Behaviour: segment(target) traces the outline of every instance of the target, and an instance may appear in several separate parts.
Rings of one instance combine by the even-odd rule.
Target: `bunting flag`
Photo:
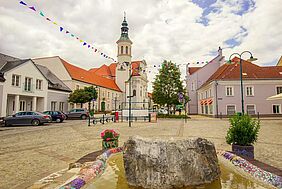
[[[30,7],[28,8],[34,11],[36,11],[36,10],[34,6],[32,6]]]
[[[20,4],[23,4],[21,5],[27,6],[27,4],[25,2],[21,1],[20,0]]]
[[[64,27],[63,27],[56,22],[52,20],[48,17],[46,17],[44,13],[41,11],[37,11],[35,7],[33,6],[28,5],[27,3],[23,1],[19,1],[20,4],[24,6],[25,6],[31,10],[35,12],[38,12],[38,16],[39,15],[48,21],[55,25],[58,25],[60,33],[61,32],[65,30],[65,32],[62,32],[69,35],[72,37],[75,37],[81,44],[83,41],[83,46],[86,46],[87,44],[88,49],[92,49],[95,53],[99,53],[102,57],[112,60],[112,61],[117,62],[115,59],[107,55],[103,52],[96,48],[95,49],[93,45],[91,45],[78,37],[72,33]]]

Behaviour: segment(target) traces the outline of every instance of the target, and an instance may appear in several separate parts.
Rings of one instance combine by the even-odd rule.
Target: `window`
[[[12,77],[12,86],[14,86],[19,87],[20,85],[20,76],[18,75],[13,74]]]
[[[255,109],[255,105],[246,105],[247,109],[247,114],[251,115],[255,115],[256,113]]]
[[[193,81],[191,84],[191,90],[194,91],[195,89],[195,85]]]
[[[36,89],[38,90],[42,90],[42,86],[43,80],[41,80],[37,79],[36,82]]]
[[[209,114],[213,114],[213,105],[209,105]]]
[[[134,88],[133,92],[133,96],[136,96],[136,90]]]
[[[281,114],[281,105],[273,105],[273,114]]]
[[[24,89],[25,91],[29,91],[29,93],[32,89],[32,78],[25,77],[27,78],[25,78]]]
[[[123,46],[121,46],[121,54],[123,54]]]
[[[254,87],[250,86],[247,86],[246,89],[246,96],[254,96]]]
[[[126,54],[128,54],[128,46],[126,46]]]
[[[114,98],[114,93],[112,93],[112,98]]]
[[[56,103],[58,102],[54,101],[51,101],[51,111],[55,111],[56,109]]]
[[[205,98],[208,98],[208,91],[205,91]]]
[[[59,106],[59,110],[62,111],[64,111],[64,102],[60,102]]]
[[[26,102],[22,100],[20,102],[20,111],[25,111],[26,107]]]
[[[233,87],[226,87],[226,96],[234,96],[233,91]]]
[[[201,111],[203,115],[204,113],[204,105],[201,105]]]
[[[227,105],[227,115],[234,115],[236,111],[235,105]]]
[[[140,87],[140,95],[142,98],[142,87]]]
[[[276,87],[276,92],[277,94],[281,94],[282,92],[282,86],[278,86],[280,87]]]
[[[208,105],[205,105],[205,114],[208,114]]]
[[[209,89],[209,97],[212,97],[212,89]]]
[[[110,92],[108,92],[108,99],[110,96]]]

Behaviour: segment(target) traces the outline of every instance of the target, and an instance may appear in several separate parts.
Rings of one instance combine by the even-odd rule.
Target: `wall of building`
[[[187,69],[187,74],[186,83],[189,99],[190,97],[190,101],[188,103],[188,110],[189,114],[197,114],[198,112],[198,100],[197,89],[199,89],[211,76],[220,66],[225,60],[221,53],[219,53],[219,55],[203,67],[191,75],[190,75],[188,71],[188,66]]]
[[[48,90],[47,101],[47,109],[50,110],[51,110],[51,102],[56,102],[56,108],[55,110],[66,112],[69,110],[68,105],[68,101],[69,93],[67,92],[52,90]],[[63,102],[64,103],[63,108],[63,110],[60,109],[60,102]]]
[[[4,85],[2,90],[3,90],[1,98],[2,98],[1,108],[0,112],[0,116],[2,117],[6,116],[7,110],[7,98],[9,94],[12,95],[18,95],[28,97],[39,97],[43,98],[44,104],[43,102],[42,108],[40,105],[40,111],[46,110],[47,106],[47,98],[48,82],[46,79],[37,68],[31,61],[29,61],[11,70],[10,70],[4,74],[6,80],[3,85]],[[32,79],[32,90],[28,92],[24,91],[24,87],[25,77],[33,78]],[[12,86],[12,76],[13,74],[20,75],[20,86],[18,87]],[[36,87],[36,79],[39,79],[43,81],[42,86],[42,90],[37,90]]]
[[[247,81],[243,81],[244,83],[244,102],[245,112],[247,112],[246,106],[249,104],[250,105],[255,105],[256,113],[258,112],[261,114],[266,115],[273,114],[272,109],[272,105],[275,104],[280,104],[282,107],[282,100],[269,101],[265,99],[271,96],[276,95],[276,87],[278,86],[282,86],[282,81],[280,80],[249,80]],[[236,107],[236,112],[241,112],[241,98],[240,85],[240,81],[219,81],[218,84],[218,108],[219,114],[222,113],[222,115],[226,115],[226,106],[234,104]],[[226,87],[231,85],[234,89],[234,96],[228,97],[230,96],[226,96]],[[246,86],[253,86],[254,88],[254,96],[246,96]]]
[[[33,61],[37,64],[42,65],[46,67],[53,73],[61,80],[64,82],[66,81],[70,81],[71,79],[71,78],[69,74],[62,63],[59,57],[57,56],[53,57],[49,57],[45,58],[33,59]]]

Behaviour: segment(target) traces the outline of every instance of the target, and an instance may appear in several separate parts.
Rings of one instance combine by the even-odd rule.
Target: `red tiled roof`
[[[98,68],[93,68],[89,70],[90,72],[95,73],[95,74],[100,76],[114,78],[116,75],[116,69],[117,63],[112,63],[108,66],[104,64],[103,66],[102,66]],[[137,68],[141,65],[139,64],[143,61],[132,61],[132,64],[133,76],[139,76],[139,74]]]
[[[242,61],[243,79],[282,79],[282,67],[278,66],[275,66],[261,67],[250,62],[244,60]],[[214,80],[239,80],[240,78],[240,66],[239,61],[241,60],[237,57],[236,57],[232,59],[233,64],[227,64],[227,63],[223,65],[208,79],[206,83],[208,83]]]
[[[91,84],[99,86],[110,89],[121,92],[121,91],[117,85],[116,84],[114,80],[110,79],[97,75],[94,73],[90,71],[88,71],[73,65],[69,63],[62,59],[60,59],[63,64],[68,72],[72,78],[73,79],[77,80]]]
[[[203,67],[189,67],[188,69],[188,73],[191,75]]]

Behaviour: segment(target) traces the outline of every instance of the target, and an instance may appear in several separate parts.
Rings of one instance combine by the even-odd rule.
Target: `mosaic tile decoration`
[[[282,177],[269,172],[265,171],[258,167],[252,164],[246,160],[232,153],[225,151],[220,151],[219,150],[218,155],[224,156],[223,157],[228,160],[234,165],[238,167],[252,176],[260,180],[276,187],[282,189]]]
[[[104,153],[97,157],[96,161],[95,161],[89,166],[81,169],[77,177],[70,182],[59,188],[60,189],[79,189],[81,188],[87,183],[91,180],[98,177],[99,176],[103,173],[106,167],[106,162],[111,155],[117,153],[122,152],[123,150],[122,146],[117,148],[113,148],[106,151]]]

